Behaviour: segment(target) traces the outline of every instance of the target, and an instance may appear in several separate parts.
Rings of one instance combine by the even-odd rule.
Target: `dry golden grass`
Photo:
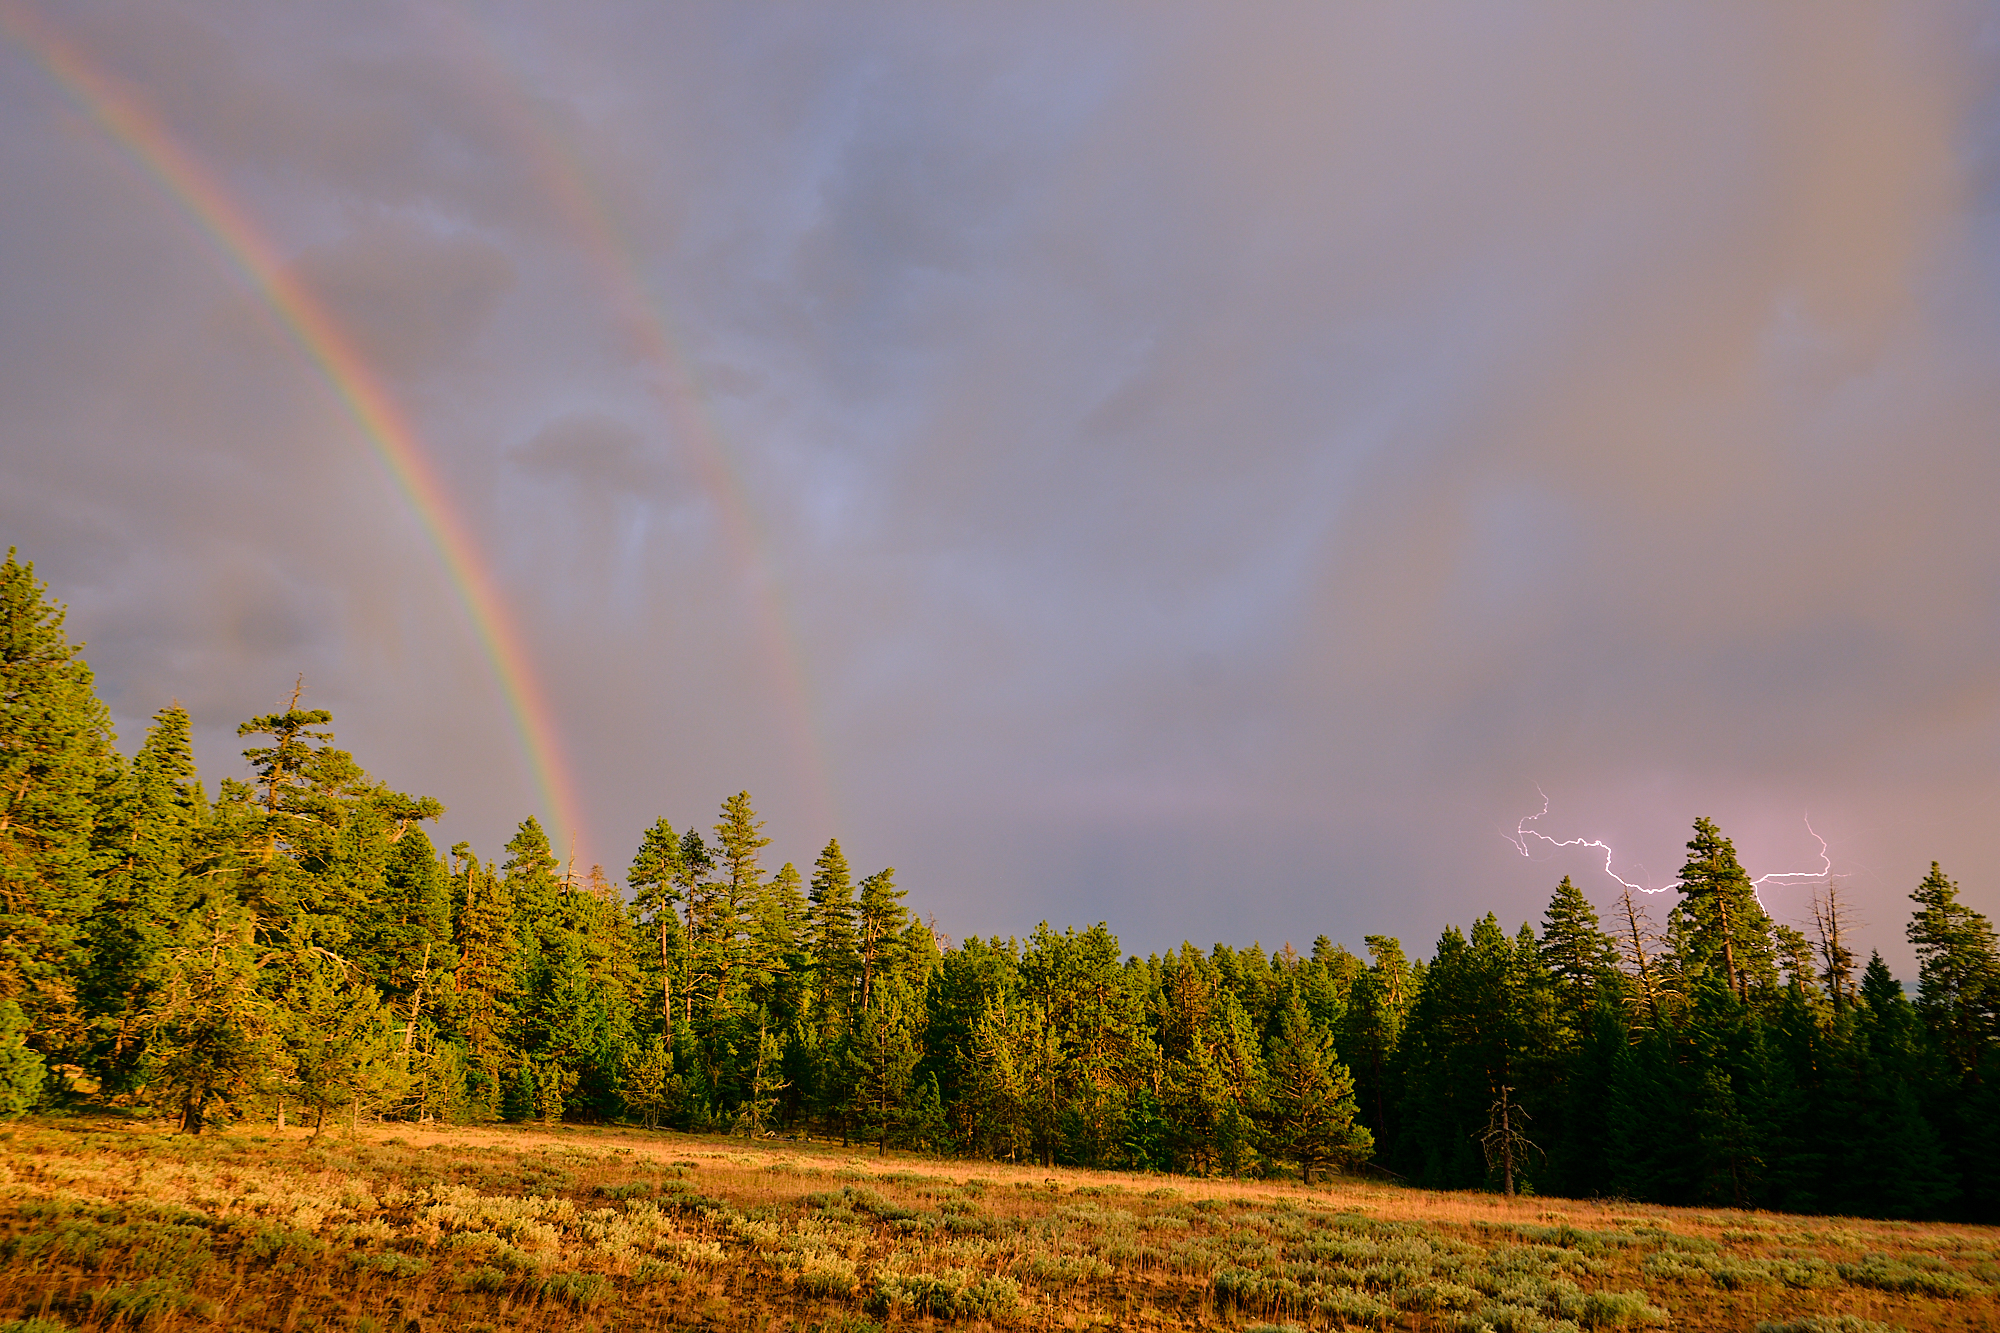
[[[1322,1187],[1027,1168],[779,1143],[613,1129],[373,1127],[352,1138],[257,1128],[195,1141],[124,1121],[30,1121],[0,1132],[0,1333],[52,1333],[63,1328],[433,1330],[693,1328],[861,1333],[878,1328],[1492,1328],[1507,1333],[1598,1328],[1905,1330],[2000,1330],[2000,1230],[1431,1192],[1348,1179]]]

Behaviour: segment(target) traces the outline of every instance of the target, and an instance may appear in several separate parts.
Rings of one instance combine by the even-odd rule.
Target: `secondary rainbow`
[[[470,70],[487,89],[491,114],[512,139],[575,238],[608,296],[631,345],[653,372],[647,384],[699,472],[706,492],[712,497],[737,564],[745,573],[771,670],[812,806],[808,822],[823,826],[818,836],[833,836],[841,824],[837,794],[818,719],[808,667],[780,569],[723,431],[716,425],[696,373],[667,312],[649,290],[644,263],[597,188],[589,168],[521,88],[520,80],[471,14],[452,4],[434,8],[428,17],[446,26],[449,55],[473,60]]]
[[[0,0],[0,27],[184,208],[259,293],[342,401],[431,542],[464,609],[508,709],[519,746],[541,796],[559,850],[564,837],[587,845],[573,783],[562,757],[552,714],[518,630],[472,536],[452,506],[415,429],[342,327],[289,269],[281,254],[217,177],[183,146],[137,94],[91,63],[77,46],[30,9],[12,0]]]

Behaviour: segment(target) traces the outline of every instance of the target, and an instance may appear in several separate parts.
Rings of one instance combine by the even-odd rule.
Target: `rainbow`
[[[463,605],[489,668],[507,704],[517,741],[539,791],[554,839],[586,842],[573,781],[563,760],[551,707],[533,671],[531,656],[475,541],[452,505],[416,430],[354,343],[309,289],[291,272],[279,251],[217,177],[189,152],[134,92],[91,63],[77,46],[19,0],[0,0],[0,28],[181,205],[261,296],[335,392],[419,522]]]
[[[641,258],[621,230],[578,155],[519,92],[519,84],[474,18],[447,4],[432,12],[432,19],[451,24],[452,54],[475,53],[486,85],[493,90],[491,113],[517,144],[591,264],[636,353],[653,370],[648,385],[681,442],[687,446],[708,494],[715,500],[732,554],[750,587],[766,662],[771,666],[795,751],[794,762],[806,779],[810,804],[807,822],[818,839],[835,835],[839,826],[838,800],[815,705],[806,658],[776,561],[738,468],[732,464],[725,434],[713,420],[692,365],[666,311],[651,297]]]

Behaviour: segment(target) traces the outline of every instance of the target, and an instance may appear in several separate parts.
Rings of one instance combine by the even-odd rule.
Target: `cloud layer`
[[[368,5],[298,11],[220,1],[39,10],[225,181],[407,410],[526,630],[587,814],[580,853],[618,869],[651,818],[707,822],[722,795],[747,786],[792,860],[836,832],[863,865],[891,864],[953,935],[1108,918],[1133,948],[1397,931],[1426,946],[1443,920],[1534,915],[1561,873],[1608,897],[1588,853],[1524,860],[1500,835],[1550,797],[1549,832],[1610,839],[1621,874],[1666,883],[1694,815],[1715,817],[1757,872],[1818,865],[1808,812],[1886,955],[1906,966],[1902,897],[1936,857],[1985,911],[2000,909],[2000,524],[2000,9],[1664,6],[1507,8],[731,6]],[[195,709],[210,775],[229,770],[235,721],[282,698],[299,672],[364,764],[451,807],[443,835],[493,849],[538,799],[469,621],[424,534],[337,398],[226,254],[15,35],[0,72],[0,524],[66,599],[129,745],[170,697]],[[1800,916],[1802,892],[1771,890],[1779,916]]]

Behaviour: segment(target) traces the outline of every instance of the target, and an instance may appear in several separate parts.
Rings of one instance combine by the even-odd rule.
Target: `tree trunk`
[[[404,1051],[408,1051],[411,1046],[420,1011],[424,989],[424,982],[428,969],[428,963],[432,946],[431,941],[426,939],[423,958],[412,1002],[412,1010],[409,1024],[406,1029],[402,1045]]]
[[[659,934],[662,963],[663,1003],[663,1024],[667,1029],[671,1028],[672,990],[671,965],[666,924],[667,916],[671,910],[671,906],[664,906],[660,909],[659,924]]]

